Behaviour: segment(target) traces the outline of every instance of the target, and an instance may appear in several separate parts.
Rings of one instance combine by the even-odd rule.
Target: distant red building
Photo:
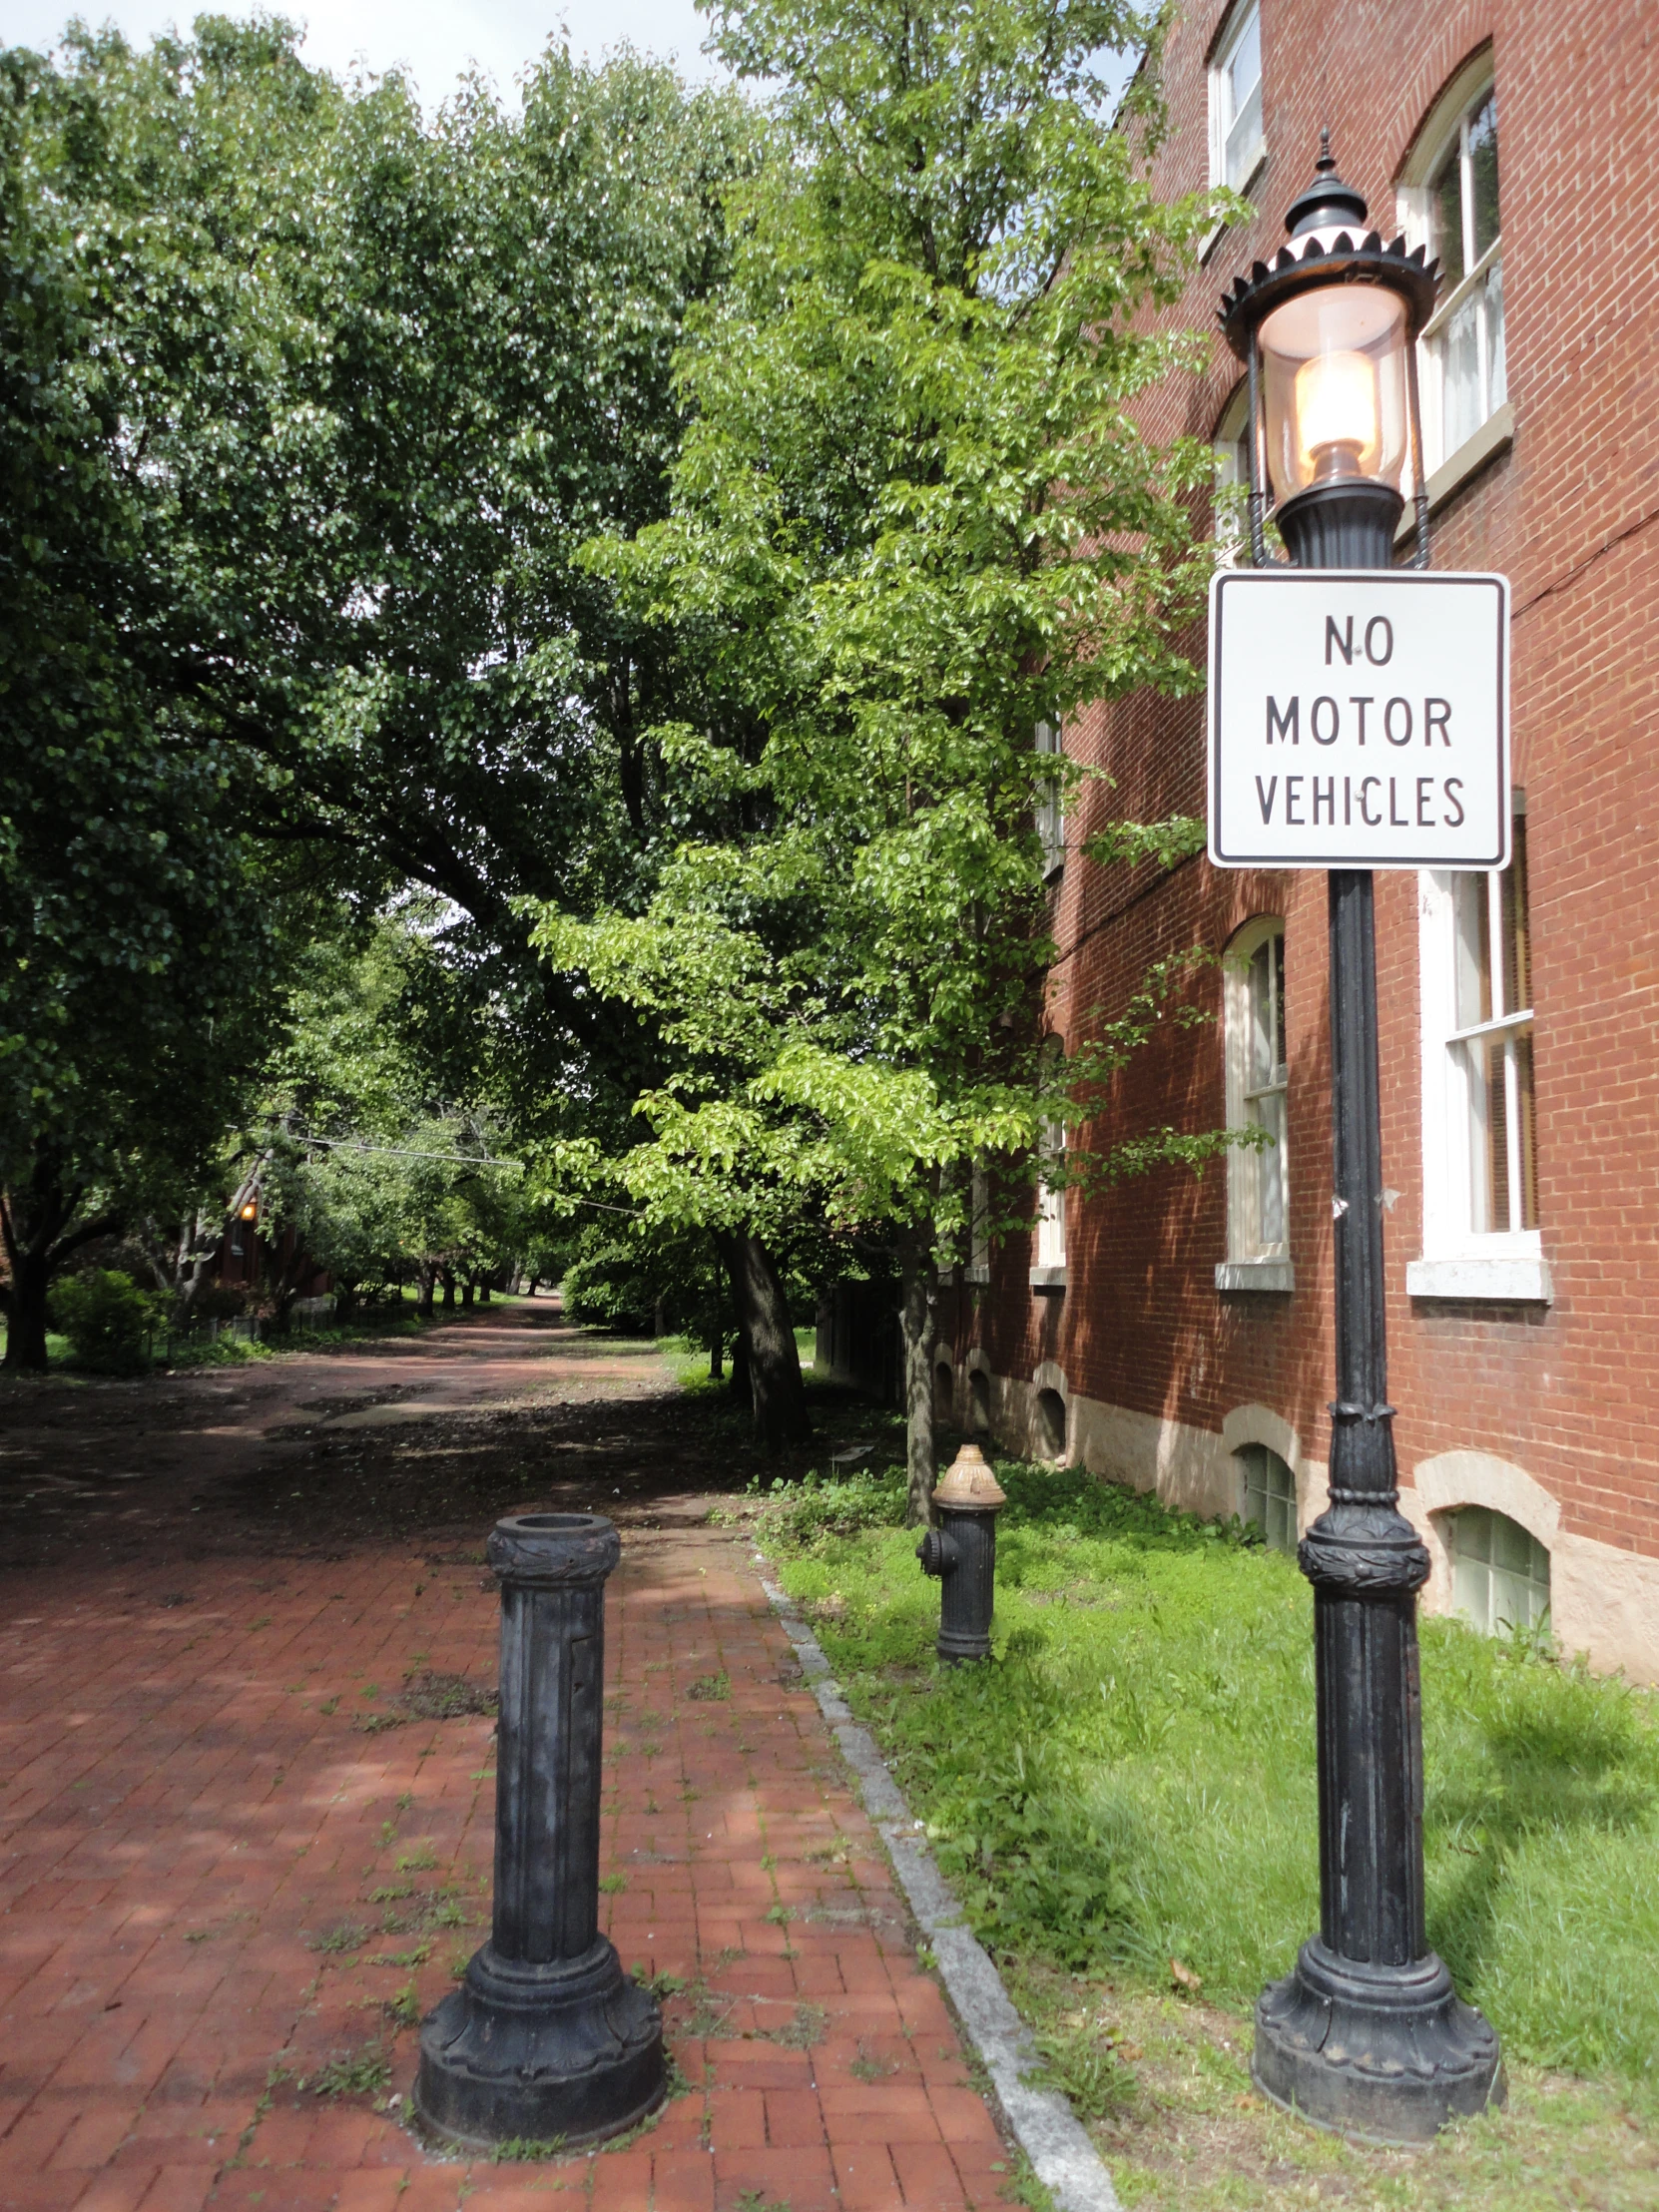
[[[1548,1616],[1564,1646],[1659,1680],[1659,303],[1650,244],[1659,231],[1659,35],[1647,0],[1587,10],[1461,0],[1333,11],[1316,0],[1206,0],[1181,8],[1166,49],[1171,131],[1153,166],[1166,197],[1222,180],[1250,193],[1258,219],[1215,237],[1173,320],[1211,328],[1222,289],[1280,244],[1284,209],[1310,177],[1322,124],[1378,227],[1430,244],[1447,278],[1420,353],[1437,568],[1504,571],[1512,584],[1515,858],[1504,876],[1380,874],[1378,940],[1387,1218],[1390,1383],[1405,1509],[1430,1543],[1429,1608],[1459,1607],[1489,1627]],[[1203,1176],[1170,1169],[1101,1198],[1052,1193],[1030,1238],[985,1255],[945,1306],[940,1382],[960,1416],[1206,1513],[1245,1513],[1283,1544],[1323,1508],[1334,1369],[1326,897],[1323,875],[1093,866],[1078,847],[1102,822],[1204,812],[1204,706],[1141,696],[1083,716],[1059,740],[1068,754],[1111,771],[1056,831],[1050,1024],[1074,1046],[1094,1009],[1118,1010],[1154,958],[1196,943],[1221,956],[1194,987],[1215,1023],[1162,1034],[1125,1074],[1090,1143],[1158,1126],[1262,1125],[1270,1142]],[[1239,367],[1218,341],[1208,380],[1161,394],[1152,425],[1212,438],[1227,472],[1245,421]]]

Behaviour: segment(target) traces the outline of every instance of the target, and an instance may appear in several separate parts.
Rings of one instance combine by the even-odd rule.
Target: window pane
[[[1483,1063],[1485,1139],[1486,1229],[1493,1233],[1505,1233],[1511,1228],[1508,1171],[1509,1144],[1505,1063],[1508,1049],[1503,1039],[1486,1039],[1480,1049]]]
[[[1487,880],[1484,874],[1460,873],[1453,878],[1455,949],[1455,1025],[1459,1030],[1476,1026],[1492,1017],[1487,920],[1488,911]]]
[[[1275,1063],[1272,997],[1272,959],[1274,939],[1261,944],[1252,956],[1250,968],[1250,1088],[1254,1090],[1272,1082]]]
[[[1442,441],[1446,455],[1451,454],[1470,437],[1483,421],[1481,402],[1481,334],[1479,286],[1459,306],[1437,340],[1442,367]]]
[[[1248,1445],[1237,1453],[1244,1471],[1245,1519],[1261,1529],[1270,1547],[1294,1555],[1297,1543],[1297,1503],[1295,1478],[1287,1463],[1276,1453],[1263,1445]]]
[[[1503,315],[1502,271],[1500,262],[1494,264],[1483,280],[1487,311],[1487,336],[1490,404],[1493,411],[1507,400],[1506,368],[1506,350]]]
[[[1488,92],[1468,118],[1467,137],[1474,252],[1477,261],[1493,245],[1499,234],[1497,124],[1494,93]]]
[[[1251,91],[1226,136],[1226,182],[1233,190],[1243,190],[1249,180],[1262,139],[1262,104],[1259,82]]]
[[[1259,88],[1261,72],[1260,22],[1258,8],[1251,6],[1226,68],[1228,91],[1228,122],[1240,119],[1252,94]],[[1257,111],[1259,117],[1261,107],[1258,100]]]
[[[1444,275],[1444,288],[1449,293],[1466,274],[1463,252],[1461,155],[1459,143],[1455,141],[1441,169],[1430,187],[1432,251],[1440,259]]]
[[[1452,1566],[1453,1607],[1485,1633],[1501,1633],[1513,1626],[1533,1626],[1547,1614],[1550,1601],[1550,1562],[1548,1552],[1522,1527],[1499,1512],[1471,1506],[1450,1515],[1445,1529]]]
[[[1264,1246],[1280,1245],[1285,1242],[1284,1169],[1285,1097],[1281,1090],[1265,1093],[1256,1103],[1257,1118],[1273,1140],[1256,1154],[1260,1244]]]
[[[1539,1227],[1535,1150],[1535,1130],[1533,1084],[1533,1041],[1529,1031],[1514,1040],[1513,1051],[1518,1113],[1521,1217],[1518,1227],[1530,1230]]]
[[[1288,1062],[1285,1015],[1285,937],[1281,932],[1272,940],[1274,993],[1274,1056],[1277,1069],[1283,1070]]]
[[[1503,1012],[1519,1012],[1529,1009],[1531,1002],[1529,946],[1529,919],[1527,909],[1525,817],[1517,817],[1512,824],[1512,860],[1500,879],[1503,936]]]

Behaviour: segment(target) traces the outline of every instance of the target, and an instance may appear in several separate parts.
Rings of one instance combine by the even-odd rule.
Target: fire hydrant
[[[941,1621],[935,1649],[945,1664],[988,1658],[994,1607],[995,1516],[1007,1500],[978,1444],[966,1442],[933,1493],[933,1503],[940,1516],[940,1525],[925,1532],[916,1554],[925,1572],[941,1581]]]

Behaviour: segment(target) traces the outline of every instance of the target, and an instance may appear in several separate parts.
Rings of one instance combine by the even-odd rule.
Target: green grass
[[[998,1462],[1010,1500],[999,1527],[995,1664],[941,1672],[931,1655],[939,1595],[916,1567],[898,1471],[773,1492],[761,1506],[761,1540],[784,1559],[785,1585],[808,1606],[838,1677],[887,1750],[981,1937],[1014,1965],[1168,1991],[1172,1957],[1200,1979],[1205,2003],[1246,2014],[1266,1979],[1283,1973],[1318,1920],[1311,1595],[1295,1565],[1233,1528],[1205,1525],[1083,1474]],[[1422,1633],[1428,1937],[1499,2030],[1510,2060],[1618,2083],[1647,2106],[1659,2080],[1659,1699],[1554,1659],[1535,1644],[1486,1640],[1456,1622],[1424,1619]]]

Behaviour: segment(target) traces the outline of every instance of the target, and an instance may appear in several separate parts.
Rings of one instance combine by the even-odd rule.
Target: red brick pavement
[[[0,1797],[0,2203],[10,2212],[197,2212],[204,2206],[282,2212],[534,2212],[576,2198],[609,2212],[721,2212],[742,2205],[952,2212],[999,2202],[1010,2167],[935,1983],[912,1957],[892,1880],[816,1708],[741,1547],[713,1531],[630,1532],[609,1595],[605,1906],[623,1960],[689,1983],[669,2007],[670,2042],[687,2086],[656,2124],[622,2147],[544,2164],[471,2163],[426,2153],[400,2123],[413,2075],[415,2034],[387,2010],[427,2011],[485,1931],[492,1842],[491,1722],[478,1716],[364,1731],[412,1671],[430,1667],[493,1683],[497,1611],[486,1575],[403,1548],[334,1562],[218,1560],[196,1571],[190,1602],[164,1607],[128,1566],[11,1583],[0,1641],[5,1759]],[[391,2075],[377,2094],[303,2089],[329,2061],[385,2054]]]

